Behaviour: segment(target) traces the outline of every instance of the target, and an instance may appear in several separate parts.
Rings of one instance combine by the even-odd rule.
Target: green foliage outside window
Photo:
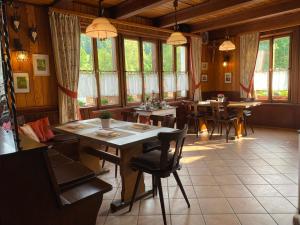
[[[173,46],[171,45],[163,44],[163,71],[165,72],[169,72],[173,71]]]
[[[80,71],[93,71],[93,56],[92,39],[87,36],[83,34],[81,34],[80,41]]]
[[[139,44],[137,40],[124,39],[125,57],[125,65],[126,71],[140,71],[139,64]]]

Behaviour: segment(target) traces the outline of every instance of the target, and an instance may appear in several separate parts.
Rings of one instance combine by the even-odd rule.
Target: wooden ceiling
[[[280,16],[290,16],[293,14],[300,15],[300,0],[179,0],[178,7],[177,18],[179,24],[185,24],[190,27],[191,33],[197,33],[219,29],[256,22]],[[153,25],[162,28],[171,28],[174,24],[174,13],[173,0],[103,0],[103,4],[110,17],[116,19],[126,19],[137,16],[149,19]],[[99,5],[99,0],[20,0],[24,2],[41,5],[55,5],[65,3],[74,3],[83,5],[94,9]]]

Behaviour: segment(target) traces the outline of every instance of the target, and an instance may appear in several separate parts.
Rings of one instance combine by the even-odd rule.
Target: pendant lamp
[[[229,36],[230,35],[226,34],[225,39],[226,39],[219,47],[219,51],[231,51],[236,49],[236,48],[235,44],[231,41],[229,40]]]
[[[117,33],[117,29],[112,25],[108,19],[103,16],[104,9],[102,7],[102,0],[99,0],[99,17],[94,19],[90,25],[86,28],[86,35],[90,37],[95,38],[102,40],[104,40],[108,38],[116,37],[118,35]]]

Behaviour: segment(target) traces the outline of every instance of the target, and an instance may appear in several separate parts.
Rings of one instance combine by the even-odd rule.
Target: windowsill
[[[289,102],[271,102],[263,101],[259,101],[262,102],[262,105],[266,105],[281,106],[299,106],[300,104],[297,104]]]

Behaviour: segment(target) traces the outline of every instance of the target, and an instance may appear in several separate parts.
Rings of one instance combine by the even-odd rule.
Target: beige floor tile
[[[230,167],[226,166],[220,166],[216,167],[213,167],[209,168],[209,169],[213,175],[230,175],[234,174],[234,173]]]
[[[219,186],[194,186],[194,189],[196,194],[198,198],[205,198],[210,197],[214,198],[223,197],[224,195],[221,190]]]
[[[205,225],[205,223],[202,215],[171,215],[171,217],[172,225]]]
[[[222,192],[223,192],[225,197],[252,197],[252,195],[244,185],[222,185],[221,188]]]
[[[217,185],[215,178],[212,176],[190,176],[191,180],[193,185]]]
[[[126,225],[137,225],[138,217],[139,216],[108,216],[105,222],[105,225],[121,225],[119,224]]]
[[[276,221],[278,225],[293,225],[293,218],[294,214],[271,214],[271,215],[275,221]]]
[[[265,175],[272,174],[279,174],[279,171],[278,171],[274,168],[271,166],[255,166],[253,167],[255,171],[259,174],[263,175],[264,173]]]
[[[201,168],[193,167],[189,168],[188,169],[189,175],[211,175],[211,173],[209,169],[205,167]]]
[[[272,186],[284,196],[287,197],[297,197],[298,195],[298,185],[291,185],[288,184],[284,185],[274,185]]]
[[[220,215],[204,215],[204,220],[205,218],[206,225],[240,225],[239,221],[235,215],[233,214],[222,214]]]
[[[110,209],[110,205],[112,201],[113,200],[103,200],[99,211],[98,214],[98,216],[107,216],[109,213]]]
[[[158,199],[149,198],[149,199],[142,200],[140,204],[140,211],[139,215],[157,215],[162,214],[161,209],[160,200]],[[170,213],[169,206],[169,200],[165,199],[164,200],[166,214],[168,214]]]
[[[277,225],[276,223],[269,214],[239,214],[237,215],[242,225]]]
[[[192,185],[192,183],[190,177],[188,176],[179,175],[182,185]],[[172,176],[168,178],[168,186],[177,186],[177,183],[174,177],[175,176],[170,175]]]
[[[271,196],[281,196],[281,194],[275,189],[270,185],[246,185],[246,186],[254,196],[270,197]]]
[[[212,160],[210,161],[205,161],[205,162],[210,169],[210,167],[221,166],[226,166],[226,164],[224,160]]]
[[[246,161],[250,166],[257,167],[261,167],[270,165],[264,160],[262,159],[249,159],[251,160],[246,160]]]
[[[105,216],[98,216],[96,221],[96,225],[104,225],[105,221],[107,217]]]
[[[152,215],[150,216],[139,216],[138,219],[138,223],[136,224],[141,225],[164,225],[163,219],[162,215]],[[169,225],[171,224],[171,220],[170,215],[166,215],[167,223]],[[119,225],[123,225],[121,222]]]
[[[262,175],[262,176],[265,180],[271,184],[294,184],[289,178],[282,174],[275,174],[271,175]]]
[[[257,174],[255,170],[248,166],[244,166],[242,167],[231,167],[231,170],[235,173],[233,174],[242,175]]]
[[[171,186],[173,187],[168,187],[169,194],[168,197],[170,199],[176,199],[180,198],[178,199],[184,198],[180,189],[179,186]],[[188,198],[195,198],[197,197],[193,186],[183,186],[186,194]]]
[[[232,167],[247,167],[248,165],[244,160],[240,159],[236,160],[236,159],[234,160],[224,160],[224,162],[225,162],[227,166]]]
[[[298,171],[296,167],[287,165],[276,165],[273,167],[279,171],[279,172],[284,173],[297,173]]]
[[[237,176],[235,175],[215,175],[214,177],[216,181],[219,185],[228,185],[241,184],[241,182]]]
[[[247,174],[249,175],[238,175],[239,179],[241,180],[243,184],[268,184],[267,181],[262,178],[262,176],[258,175],[253,175]]]
[[[283,197],[257,197],[257,199],[267,211],[269,213],[279,214],[292,213],[296,213],[296,209],[288,200]]]
[[[182,215],[188,214],[192,214],[201,215],[201,212],[199,204],[197,199],[189,199],[190,207],[189,209],[188,206],[185,200],[186,199],[171,199],[170,202],[170,206],[171,214],[175,215],[177,214],[179,215],[184,214]]]
[[[298,173],[286,173],[288,174],[283,174],[290,179],[295,183],[298,184]]]
[[[256,213],[267,213],[265,210],[258,201],[254,198],[229,198],[226,200],[228,200],[235,213],[249,214]]]
[[[227,200],[224,198],[200,198],[199,201],[201,209],[203,214],[228,214],[226,213],[232,214],[233,212],[233,211]]]
[[[131,211],[129,212],[128,213],[129,207],[126,207],[116,212],[112,213],[110,210],[109,215],[110,216],[124,216],[122,215],[131,216],[138,216],[139,214],[140,205],[140,201],[136,201],[133,206]]]
[[[294,205],[294,207],[298,208],[298,197],[286,197],[287,200]]]

